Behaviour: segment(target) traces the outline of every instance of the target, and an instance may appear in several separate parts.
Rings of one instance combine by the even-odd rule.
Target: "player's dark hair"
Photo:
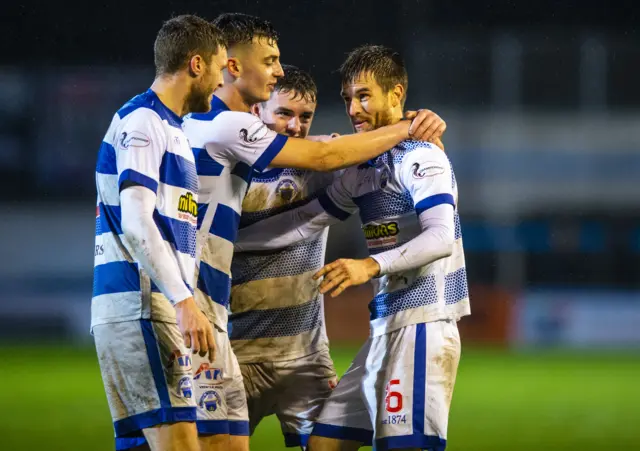
[[[254,38],[266,38],[269,44],[276,43],[279,37],[273,25],[268,21],[255,16],[239,13],[223,13],[216,18],[213,22],[223,33],[227,42],[229,47],[240,44],[244,44],[251,43]]]
[[[399,84],[403,86],[406,99],[406,92],[408,88],[408,77],[404,61],[400,54],[392,49],[381,45],[363,45],[351,51],[339,69],[343,85],[351,83],[359,76],[363,74],[369,74],[373,76],[384,92],[388,92],[392,90],[395,85]]]
[[[284,76],[278,79],[275,89],[277,91],[285,93],[293,93],[293,99],[302,99],[313,102],[317,102],[317,87],[313,79],[310,74],[295,66],[291,65],[282,65]]]
[[[156,70],[156,75],[172,74],[187,67],[191,58],[195,55],[200,55],[207,64],[211,62],[211,57],[217,53],[220,47],[226,47],[226,42],[223,33],[214,25],[206,20],[194,15],[181,15],[172,18],[165,22],[158,33],[154,45],[154,58]]]

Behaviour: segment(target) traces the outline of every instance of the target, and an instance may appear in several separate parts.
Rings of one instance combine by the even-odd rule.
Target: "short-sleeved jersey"
[[[318,200],[326,211],[339,218],[344,218],[358,210],[369,251],[371,255],[395,248],[411,240],[422,233],[418,217],[423,211],[441,204],[450,204],[454,207],[455,237],[452,255],[416,269],[387,275],[374,279],[375,297],[369,305],[372,335],[378,336],[408,325],[446,319],[457,319],[470,313],[465,262],[457,204],[458,191],[453,169],[444,152],[429,143],[413,141],[405,141],[372,161],[348,169]]]
[[[98,153],[96,172],[97,199],[94,274],[92,309],[92,325],[144,318],[175,323],[175,309],[132,256],[122,233],[120,199],[120,191],[124,184],[132,183],[146,187],[156,194],[157,200],[153,218],[171,255],[177,262],[182,278],[188,287],[192,287],[195,267],[198,190],[198,182],[193,154],[181,127],[182,119],[166,107],[151,89],[130,100],[115,114]]]
[[[231,343],[238,360],[242,363],[264,362],[295,359],[328,348],[324,317],[323,298],[311,276],[323,266],[328,233],[327,229],[311,239],[285,248],[267,252],[235,252],[232,267],[231,315],[229,319]],[[316,198],[334,180],[334,174],[294,169],[272,169],[254,178],[242,205],[240,228],[246,227],[285,211],[304,204]]]
[[[262,172],[284,146],[288,138],[271,131],[260,119],[249,113],[231,111],[221,100],[214,96],[210,113],[188,115],[185,119],[183,128],[190,142],[195,159],[199,182],[198,229],[198,256],[196,289],[199,293],[195,300],[208,318],[225,331],[227,326],[227,314],[231,285],[231,265],[233,254],[233,244],[236,239],[243,199],[254,175]]]

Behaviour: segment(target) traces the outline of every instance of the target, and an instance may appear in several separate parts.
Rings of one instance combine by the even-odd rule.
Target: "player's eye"
[[[280,112],[276,113],[278,116],[285,117],[289,117],[291,116],[290,113],[286,112]]]
[[[361,102],[366,101],[368,100],[370,96],[367,94],[361,94],[359,97],[359,99]]]

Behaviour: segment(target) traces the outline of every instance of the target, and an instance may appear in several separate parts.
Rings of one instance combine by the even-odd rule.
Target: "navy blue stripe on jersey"
[[[350,214],[341,209],[330,199],[326,193],[324,193],[318,196],[318,201],[325,211],[341,221],[343,221],[349,218]]]
[[[99,150],[97,159],[96,172],[104,174],[115,175],[117,174],[116,154],[113,146],[103,141],[101,145]]]
[[[301,305],[263,310],[254,310],[230,315],[229,320],[231,327],[230,337],[232,340],[266,338],[289,336],[294,336],[317,328],[322,325],[321,300],[317,298]]]
[[[109,294],[140,291],[140,278],[137,264],[125,261],[120,261],[116,262],[111,262],[96,266],[94,270],[93,297]]]
[[[154,221],[158,228],[164,240],[170,243],[179,252],[195,257],[196,239],[196,227],[187,222],[161,215],[156,209],[153,214]]]
[[[272,161],[284,146],[289,138],[285,135],[278,134],[254,164],[253,166],[258,172],[262,172]]]
[[[390,293],[384,293],[376,295],[369,305],[370,317],[371,320],[389,316],[403,310],[411,309],[437,303],[438,295],[435,277],[432,273],[427,276],[416,279],[410,286]]]
[[[122,234],[121,221],[121,206],[112,206],[101,203],[99,205],[99,216],[97,217],[96,230],[96,236],[106,233],[112,233],[116,235]]]
[[[201,228],[202,222],[206,213],[208,209],[209,204],[205,203],[198,203],[198,207],[197,226],[198,230]]]
[[[454,304],[464,299],[469,297],[466,268],[463,267],[455,271],[445,275],[445,285],[444,296],[446,305]]]
[[[197,174],[204,176],[218,176],[223,172],[224,166],[213,159],[205,149],[199,148],[192,148],[192,150],[196,164]]]
[[[121,119],[138,109],[143,107],[148,108],[154,111],[159,115],[161,119],[166,121],[170,125],[177,128],[181,128],[182,124],[182,119],[176,114],[164,105],[157,96],[150,88],[147,91],[134,97],[125,104],[117,113]]]
[[[452,205],[455,209],[455,204],[454,199],[452,195],[447,193],[443,193],[430,196],[418,202],[415,207],[418,216],[423,212],[438,205],[447,204]]]
[[[426,370],[427,366],[426,357],[427,349],[426,324],[416,324],[416,330],[413,367],[414,369],[413,392],[413,410],[412,414],[413,424],[413,434],[424,435],[425,429],[425,406]]]
[[[413,201],[410,193],[406,190],[401,193],[389,192],[383,190],[382,189],[353,198],[354,203],[358,206],[362,223],[364,224],[381,219],[383,217],[399,216],[410,212],[414,210]]]
[[[172,407],[164,371],[164,366],[153,327],[153,323],[149,320],[142,319],[140,322],[147,355],[159,400],[161,408],[167,409]]]
[[[235,242],[237,236],[240,217],[233,209],[223,204],[218,204],[215,213],[211,227],[210,233],[233,243]]]
[[[195,193],[198,188],[198,180],[195,165],[181,156],[171,152],[166,151],[163,155],[159,171],[159,176],[160,182],[173,186],[183,188]]]
[[[229,301],[231,282],[228,275],[214,268],[201,260],[200,265],[198,281],[198,288],[215,302],[225,307],[228,305]]]
[[[231,174],[240,178],[246,182],[250,183],[254,174],[254,168],[243,162],[238,162],[235,166],[231,172]]]
[[[119,189],[122,190],[122,186],[124,182],[131,182],[145,187],[156,193],[158,186],[158,182],[151,178],[143,174],[132,169],[127,169],[121,173],[118,183]]]
[[[274,251],[255,253],[239,253],[234,256],[231,272],[233,277],[232,281],[234,286],[252,281],[283,277],[293,276],[317,269],[323,265],[324,238],[320,237],[312,241],[298,243],[283,250],[279,249]]]

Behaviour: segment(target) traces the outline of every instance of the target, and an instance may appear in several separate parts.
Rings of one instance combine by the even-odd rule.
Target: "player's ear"
[[[234,57],[229,57],[227,61],[227,70],[229,74],[235,78],[239,78],[241,74],[242,70],[241,65],[238,59]]]
[[[192,77],[196,77],[203,73],[206,69],[205,66],[205,62],[201,56],[196,54],[197,55],[193,55],[189,61],[189,65],[188,66],[189,72]]]
[[[403,97],[404,97],[404,87],[400,84],[396,84],[390,93],[391,99],[391,105],[392,107],[396,107],[401,106]]]
[[[251,110],[250,110],[252,114],[258,117],[260,117],[260,104],[258,103],[251,105]]]

